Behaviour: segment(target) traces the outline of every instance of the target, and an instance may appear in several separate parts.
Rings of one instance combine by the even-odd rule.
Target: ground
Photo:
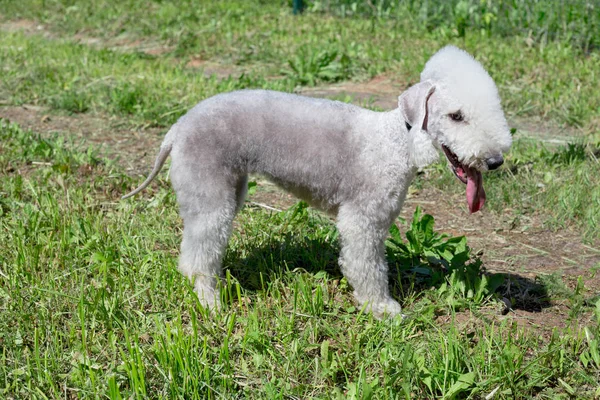
[[[435,217],[437,230],[453,236],[467,235],[469,245],[477,251],[485,265],[487,271],[505,273],[528,282],[535,282],[541,276],[557,273],[573,288],[580,277],[592,298],[600,292],[600,277],[596,272],[600,259],[600,249],[594,244],[585,244],[578,233],[570,229],[552,230],[545,228],[540,215],[516,215],[510,208],[499,214],[484,210],[475,214],[469,214],[462,196],[445,193],[436,188],[426,186],[422,189],[410,191],[400,216],[409,221],[417,205]],[[0,117],[43,135],[59,132],[85,141],[98,147],[101,155],[117,161],[132,175],[144,175],[149,171],[166,129],[139,125],[115,116],[59,113],[34,105],[11,106],[0,103]],[[310,96],[349,100],[358,105],[388,110],[396,107],[398,95],[413,83],[396,76],[381,75],[365,82],[351,82],[302,88],[299,93]],[[565,127],[537,118],[516,118],[509,121],[509,125],[517,130],[519,137],[528,138],[551,144],[564,144],[578,140],[584,134],[578,129]],[[498,318],[512,318],[520,324],[547,329],[565,325],[565,305],[546,302],[542,308],[537,304],[530,305],[517,300],[508,316]],[[82,34],[73,38],[76,42],[121,51],[138,51],[156,55],[168,52],[168,48],[161,44],[130,39],[126,36],[104,40]],[[252,205],[279,210],[292,206],[298,200],[266,180],[257,177],[258,189],[247,201]],[[244,68],[192,58],[186,65],[204,74],[224,78],[243,75]],[[43,25],[31,20],[23,19],[0,23],[0,31],[18,31],[52,38],[53,34]]]
[[[501,173],[484,175],[486,189],[502,191],[505,201],[494,194],[482,212],[468,213],[463,185],[445,171],[442,162],[423,169],[409,191],[398,225],[403,235],[417,207],[435,218],[435,232],[466,237],[474,255],[482,259],[484,274],[502,273],[507,277],[493,301],[455,303],[467,294],[445,296],[443,278],[426,287],[417,275],[390,281],[409,318],[373,321],[354,306],[350,289],[337,268],[335,230],[312,212],[295,226],[295,214],[297,199],[260,177],[252,177],[258,183],[236,223],[227,254],[226,312],[205,315],[176,266],[181,226],[164,170],[143,195],[124,203],[118,198],[149,173],[165,132],[180,110],[169,109],[181,92],[169,92],[177,75],[164,76],[164,84],[144,98],[162,99],[142,104],[166,106],[149,119],[126,109],[114,111],[101,95],[83,114],[63,107],[45,108],[39,104],[54,104],[41,94],[48,83],[43,76],[29,97],[11,96],[22,91],[12,89],[6,101],[0,100],[0,117],[44,137],[69,137],[67,149],[50,160],[40,151],[15,160],[19,153],[0,154],[10,185],[0,191],[0,214],[22,207],[20,179],[31,172],[52,190],[24,207],[5,232],[15,257],[0,268],[0,314],[10,315],[0,335],[4,391],[18,398],[45,390],[57,397],[85,397],[89,393],[153,394],[171,397],[226,393],[274,398],[273,389],[296,394],[351,398],[356,382],[374,386],[399,392],[401,384],[407,399],[415,396],[414,387],[438,393],[452,399],[459,387],[474,389],[468,397],[541,398],[600,398],[597,321],[600,286],[600,243],[569,220],[548,224],[548,217],[531,204],[548,194],[547,168],[560,169],[564,164],[543,161],[546,153],[521,149],[520,144],[544,143],[552,157],[560,144],[590,142],[590,132],[600,125],[589,123],[581,128],[567,127],[562,119],[551,119],[548,108],[535,109],[536,118],[524,118],[515,108],[531,104],[506,102],[510,126],[519,140]],[[155,70],[174,64],[191,80],[201,73],[219,83],[241,82],[254,74],[265,79],[248,84],[266,87],[284,77],[286,52],[279,52],[276,64],[262,58],[246,63],[196,52],[177,52],[178,41],[135,36],[135,29],[119,29],[123,13],[117,13],[116,24],[107,36],[87,24],[62,36],[57,29],[26,18],[0,22],[0,32],[24,32],[27,39],[43,36],[42,44],[68,42],[74,49],[111,49],[118,58],[136,53]],[[403,75],[419,69],[411,64],[401,72],[385,67],[338,83],[284,87],[305,95],[340,100],[383,111],[396,107],[398,95],[418,80],[418,74]],[[498,87],[558,96],[565,91],[532,85],[557,71],[518,72]],[[90,144],[119,167],[114,169],[93,157],[83,158],[69,178],[65,207],[60,201],[65,184],[60,168],[69,168],[66,154],[81,143],[83,150]],[[137,80],[140,73],[124,63],[104,66],[103,73],[124,78],[114,83],[116,88]],[[573,193],[572,176],[581,171],[566,162],[567,168],[551,174],[567,193]],[[21,43],[11,42],[4,70],[22,70],[18,60]],[[597,149],[593,146],[583,170],[596,178]],[[52,61],[67,71],[70,57],[39,59],[41,73]],[[24,67],[24,73],[6,81],[8,90],[36,76]],[[43,229],[29,229],[46,209],[51,223]],[[52,240],[51,263],[39,262],[46,241]],[[15,200],[6,208],[1,195],[15,191]],[[580,181],[577,200],[589,197]],[[94,209],[83,225],[79,212]],[[19,128],[20,140],[37,142]],[[80,80],[86,73],[78,69],[69,79]],[[484,58],[502,50],[495,43]],[[517,184],[527,174],[527,191]],[[550,58],[544,66],[563,65]],[[563,210],[579,210],[566,201]],[[186,89],[192,102],[198,92]],[[57,96],[68,92],[56,85]],[[568,89],[583,98],[578,87]],[[559,105],[580,104],[567,99]],[[518,188],[504,191],[505,183]],[[274,266],[283,269],[269,276]],[[494,61],[505,66],[506,57]],[[579,218],[589,223],[597,217]],[[77,257],[77,269],[69,260]]]
[[[463,196],[446,194],[439,189],[425,186],[422,190],[411,190],[400,215],[409,221],[417,205],[435,217],[437,230],[453,236],[467,235],[469,246],[478,251],[488,272],[506,273],[529,286],[534,285],[540,276],[558,273],[572,289],[581,277],[591,297],[600,292],[600,275],[596,274],[595,266],[600,262],[600,250],[582,241],[580,235],[568,229],[552,231],[544,227],[540,215],[517,216],[510,208],[499,214],[485,210],[469,215]],[[65,133],[75,138],[83,138],[101,149],[101,154],[122,164],[131,175],[145,175],[150,169],[165,129],[135,126],[125,120],[114,117],[84,114],[62,115],[37,106],[0,106],[0,116],[43,135],[55,132]],[[370,104],[383,109],[390,109],[395,106],[398,93],[406,86],[386,77],[379,77],[365,83],[350,83],[314,88],[305,91],[306,95],[335,98],[349,96],[358,104]],[[566,326],[567,305],[547,302],[541,305],[513,298],[512,310],[507,316],[493,315],[495,319],[511,318],[520,325],[539,329],[547,334],[555,327]],[[523,135],[552,143],[565,143],[577,135],[577,130],[566,131],[548,123],[519,120],[510,122]],[[258,178],[258,189],[248,200],[251,204],[285,210],[298,200],[267,181]],[[458,315],[469,322],[473,315],[468,311]],[[213,73],[213,67],[205,73]]]

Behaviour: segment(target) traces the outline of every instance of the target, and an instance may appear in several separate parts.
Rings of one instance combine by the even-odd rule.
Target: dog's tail
[[[158,174],[162,168],[167,158],[171,152],[173,145],[174,133],[174,129],[171,129],[167,134],[161,145],[160,150],[156,158],[153,170],[151,172],[145,181],[138,187],[134,190],[127,194],[121,197],[122,200],[133,196],[145,189]]]

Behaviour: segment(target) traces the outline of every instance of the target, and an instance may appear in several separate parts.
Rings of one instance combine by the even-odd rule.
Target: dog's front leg
[[[388,221],[380,221],[365,212],[359,207],[344,206],[340,208],[337,224],[341,237],[340,267],[342,272],[354,289],[354,296],[361,306],[366,305],[366,310],[371,311],[379,320],[385,315],[394,316],[401,313],[401,305],[390,296],[388,282],[388,267],[385,257],[385,247],[384,243],[389,231]]]

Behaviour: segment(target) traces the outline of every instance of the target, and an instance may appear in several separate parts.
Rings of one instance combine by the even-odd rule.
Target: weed
[[[388,257],[398,266],[398,270],[415,274],[423,287],[438,287],[436,295],[448,305],[458,310],[468,304],[481,305],[491,297],[504,280],[501,274],[485,275],[481,268],[482,264],[478,258],[474,258],[464,236],[458,237],[449,237],[434,231],[434,218],[428,214],[423,215],[421,209],[417,206],[409,229],[406,233],[407,243],[403,242],[400,231],[395,224],[390,230],[390,237],[387,242]]]
[[[404,244],[401,238],[400,231],[396,225],[393,225],[390,230],[391,237],[388,241],[388,247],[392,252],[393,258],[407,259],[408,263],[412,268],[421,266],[424,262],[427,265],[440,266],[445,269],[452,269],[463,264],[470,259],[470,250],[466,244],[466,239],[464,236],[452,238],[434,231],[434,218],[428,214],[422,215],[421,207],[417,207],[414,214],[412,222],[410,226],[410,230],[405,233],[409,243]]]
[[[283,71],[283,73],[293,77],[299,84],[313,86],[320,81],[333,82],[349,78],[350,74],[350,58],[344,54],[338,57],[338,53],[335,50],[315,52],[312,49],[302,48],[296,56],[288,61],[291,71]]]
[[[565,165],[567,166],[577,162],[585,161],[588,156],[587,150],[587,146],[582,144],[569,143],[567,146],[562,146],[555,152],[547,155],[549,164],[558,165]]]

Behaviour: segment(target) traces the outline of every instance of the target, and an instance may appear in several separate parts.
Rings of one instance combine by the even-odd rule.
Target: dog
[[[244,204],[249,174],[260,174],[311,205],[335,216],[341,239],[340,269],[353,288],[356,301],[379,318],[401,314],[401,305],[390,296],[384,243],[391,225],[399,214],[410,184],[418,170],[438,159],[441,149],[457,178],[466,185],[466,197],[470,213],[482,209],[486,198],[482,180],[482,172],[498,168],[503,162],[503,153],[509,150],[512,140],[495,83],[480,63],[464,51],[448,45],[430,58],[421,75],[421,80],[399,96],[397,109],[386,112],[376,112],[341,102],[264,90],[243,90],[214,96],[199,103],[173,125],[164,138],[152,172],[142,184],[122,199],[138,194],[156,177],[168,156],[172,157],[170,176],[184,223],[179,270],[194,282],[194,288],[202,304],[213,309],[219,309],[218,281],[222,275],[222,260],[231,231],[234,217]]]

